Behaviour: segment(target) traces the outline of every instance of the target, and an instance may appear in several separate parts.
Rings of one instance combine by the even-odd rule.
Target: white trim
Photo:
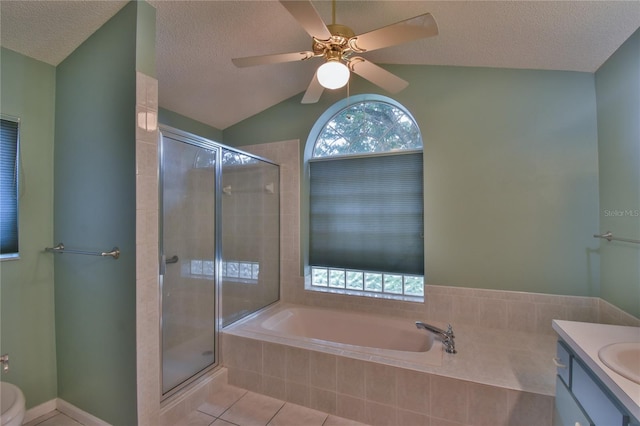
[[[57,397],[57,410],[86,426],[110,426],[110,424],[92,415],[69,403]]]
[[[27,423],[53,412],[56,410],[77,421],[86,426],[111,426],[110,424],[59,398],[54,398],[54,399],[47,401],[26,411],[23,423]]]
[[[24,416],[23,423],[27,423],[52,411],[56,410],[57,405],[55,397],[54,399],[50,400],[31,408],[26,411]]]

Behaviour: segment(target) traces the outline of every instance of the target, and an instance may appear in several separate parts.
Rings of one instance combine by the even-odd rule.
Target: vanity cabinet
[[[626,412],[621,403],[616,399],[578,356],[561,340],[557,343],[557,355],[555,360],[557,368],[556,385],[556,394],[553,426],[640,426],[639,422]]]

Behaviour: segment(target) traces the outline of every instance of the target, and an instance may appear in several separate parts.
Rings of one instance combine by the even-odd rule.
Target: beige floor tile
[[[209,426],[217,419],[214,417],[206,414],[199,411],[192,411],[187,418],[172,426]]]
[[[324,422],[323,426],[366,426],[366,424],[358,422],[353,420],[347,419],[340,417],[329,415],[326,421]]]
[[[216,417],[218,417],[247,393],[247,390],[228,385],[216,391],[208,397],[206,401],[196,408],[197,410],[206,414]]]
[[[265,426],[283,406],[284,402],[273,398],[251,392],[247,392],[244,396],[220,416],[221,419],[243,426]]]
[[[268,424],[271,426],[322,426],[328,414],[292,403],[286,403]]]

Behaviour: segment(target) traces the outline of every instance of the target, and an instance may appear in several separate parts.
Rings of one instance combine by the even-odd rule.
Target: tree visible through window
[[[382,102],[366,101],[356,103],[343,109],[333,116],[322,130],[317,139],[312,156],[316,158],[355,154],[385,153],[402,150],[422,150],[422,140],[420,132],[413,118],[400,108],[388,103]]]
[[[339,289],[347,293],[351,292],[423,297],[424,293],[424,276],[422,138],[416,123],[408,112],[393,102],[367,100],[353,103],[337,111],[323,126],[318,134],[309,163],[310,175],[310,236],[309,259],[312,272],[311,285],[316,288]]]

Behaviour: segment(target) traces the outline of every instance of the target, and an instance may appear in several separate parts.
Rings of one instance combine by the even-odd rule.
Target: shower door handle
[[[178,263],[179,259],[180,258],[176,255],[175,255],[167,259],[165,255],[162,255],[160,261],[160,275],[165,275],[166,271],[166,265],[169,264],[173,264]]]

